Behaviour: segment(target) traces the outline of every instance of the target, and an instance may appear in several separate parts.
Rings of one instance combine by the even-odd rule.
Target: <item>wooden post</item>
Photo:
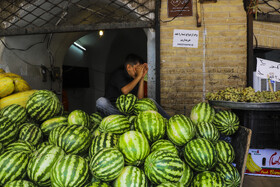
[[[196,4],[197,10],[196,14],[197,22],[197,27],[201,27],[201,21],[202,23],[201,16],[201,4],[199,0],[197,0]]]

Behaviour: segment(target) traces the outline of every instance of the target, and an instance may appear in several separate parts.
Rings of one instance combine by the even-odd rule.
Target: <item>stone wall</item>
[[[197,28],[196,19],[196,0],[193,0],[193,16],[187,17],[178,17],[174,20],[170,22],[162,22],[166,20],[172,19],[167,17],[167,0],[162,0],[161,11],[160,15],[161,19],[161,29],[160,27],[161,37],[160,46],[161,50],[160,54],[161,60],[160,68],[161,86],[161,104],[169,114],[188,114],[193,106],[198,103],[205,100],[206,92],[219,90],[231,86],[238,87],[242,87],[246,85],[247,50],[246,23],[246,13],[244,9],[242,0],[220,0],[216,3],[207,3],[201,4],[202,20],[202,26]],[[183,48],[173,47],[173,33],[174,29],[195,30],[199,30],[199,39],[198,48]]]

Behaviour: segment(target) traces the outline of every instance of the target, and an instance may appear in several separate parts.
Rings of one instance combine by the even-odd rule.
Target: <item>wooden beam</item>
[[[196,16],[197,20],[197,27],[201,27],[202,18],[201,15],[201,4],[199,0],[197,0],[196,6],[197,8]]]
[[[264,14],[257,14],[256,18],[253,20],[260,21],[269,22],[280,23],[280,15]]]

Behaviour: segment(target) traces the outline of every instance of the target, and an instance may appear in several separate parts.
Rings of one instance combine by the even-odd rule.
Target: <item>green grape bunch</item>
[[[280,90],[276,91],[277,92],[265,91],[255,91],[254,88],[250,87],[246,87],[244,88],[240,87],[236,88],[232,87],[225,88],[227,89],[216,91],[218,92],[208,92],[206,96],[206,99],[216,101],[223,101],[242,102],[251,102],[255,103],[274,102],[280,102]]]

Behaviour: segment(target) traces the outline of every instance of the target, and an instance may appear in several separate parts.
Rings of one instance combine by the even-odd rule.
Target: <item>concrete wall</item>
[[[196,0],[193,0],[193,16],[187,17],[178,17],[171,22],[161,22],[161,46],[161,71],[160,75],[161,79],[161,103],[165,109],[169,114],[182,113],[188,114],[193,106],[199,102],[203,101],[207,92],[220,90],[230,86],[238,87],[242,87],[246,85],[246,63],[247,53],[246,48],[247,44],[246,33],[246,13],[243,7],[243,0],[220,0],[216,3],[207,3],[201,4],[202,20],[202,27],[196,27]],[[195,30],[199,30],[199,39],[198,48],[183,48],[173,47],[173,33],[174,29]],[[161,6],[161,12],[160,14],[161,20],[171,20],[167,16],[167,0],[163,0]]]

